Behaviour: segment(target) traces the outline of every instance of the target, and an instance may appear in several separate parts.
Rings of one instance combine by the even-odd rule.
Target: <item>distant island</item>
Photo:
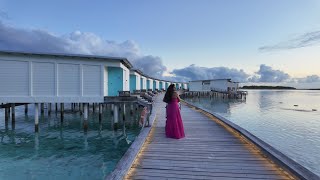
[[[293,87],[281,86],[259,86],[253,85],[251,86],[243,86],[242,89],[285,89],[294,90],[297,89]]]
[[[312,89],[305,89],[308,90],[320,90],[320,88],[314,88]]]

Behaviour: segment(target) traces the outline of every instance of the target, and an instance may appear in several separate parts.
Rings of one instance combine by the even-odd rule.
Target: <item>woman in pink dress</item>
[[[185,137],[184,129],[179,106],[180,98],[178,94],[175,90],[175,85],[173,84],[171,84],[168,88],[163,100],[164,102],[168,103],[166,109],[167,118],[166,123],[165,132],[166,130],[166,135],[168,138],[172,138],[179,139]]]

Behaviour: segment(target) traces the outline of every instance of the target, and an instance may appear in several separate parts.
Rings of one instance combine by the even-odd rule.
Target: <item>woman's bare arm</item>
[[[173,94],[174,98],[175,96],[179,101],[180,103],[181,99],[178,93],[175,91]]]

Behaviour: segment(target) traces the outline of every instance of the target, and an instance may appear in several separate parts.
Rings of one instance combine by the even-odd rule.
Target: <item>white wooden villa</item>
[[[160,81],[160,85],[159,86],[160,90],[165,90],[166,84],[165,86],[166,82],[164,81]]]
[[[188,89],[188,84],[187,83],[183,83],[183,89],[186,90]]]
[[[153,90],[155,91],[156,90],[160,90],[160,80],[156,79],[154,79],[153,84]]]
[[[147,89],[147,79],[145,75],[141,75],[141,84],[140,82],[141,88],[140,89],[144,91],[148,90]]]
[[[214,79],[210,80],[204,80],[190,81],[189,84],[189,91],[211,91],[228,92],[237,91],[239,87],[239,84],[240,83],[231,81],[231,79]]]
[[[118,96],[119,91],[129,91],[129,69],[133,67],[126,58],[120,58],[101,56],[66,54],[55,54],[35,53],[0,51],[0,102],[5,104],[12,103],[14,112],[14,103],[35,103],[35,130],[38,131],[38,119],[39,103],[83,103],[84,115],[84,126],[88,118],[88,103],[104,103],[104,96]]]
[[[153,88],[153,78],[149,77],[147,77],[147,90],[150,91],[151,90],[152,92]]]
[[[0,51],[0,102],[5,103],[27,103],[50,102],[104,102],[104,96],[117,96],[119,91],[129,91],[129,70],[132,66],[128,60],[124,58],[118,58],[98,56],[82,55],[51,54],[31,53]]]
[[[130,72],[130,92],[133,93],[135,91],[141,90],[141,75],[143,74],[140,70],[136,69],[131,69]]]

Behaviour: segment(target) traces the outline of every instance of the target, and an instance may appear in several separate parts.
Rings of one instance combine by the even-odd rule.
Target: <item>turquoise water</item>
[[[117,163],[129,147],[139,133],[140,129],[137,122],[139,114],[139,110],[135,115],[130,116],[129,108],[126,108],[126,122],[119,121],[119,130],[114,131],[111,124],[112,120],[111,109],[105,110],[101,124],[99,124],[98,113],[93,113],[91,108],[89,114],[89,128],[87,133],[83,131],[82,118],[78,113],[71,112],[65,104],[65,113],[63,125],[60,122],[60,113],[56,114],[54,110],[49,118],[47,112],[39,118],[40,126],[39,133],[34,133],[34,126],[33,105],[29,105],[29,116],[24,116],[24,106],[16,107],[16,121],[14,130],[10,121],[7,127],[4,122],[4,110],[0,110],[0,179],[4,179],[8,180],[15,179],[19,180],[24,179],[104,179],[114,168]]]
[[[298,90],[249,90],[246,101],[236,100],[230,100],[202,98],[195,98],[185,99],[200,107],[203,107],[224,117],[247,130],[258,137],[310,170],[320,176],[320,95],[320,91]]]

